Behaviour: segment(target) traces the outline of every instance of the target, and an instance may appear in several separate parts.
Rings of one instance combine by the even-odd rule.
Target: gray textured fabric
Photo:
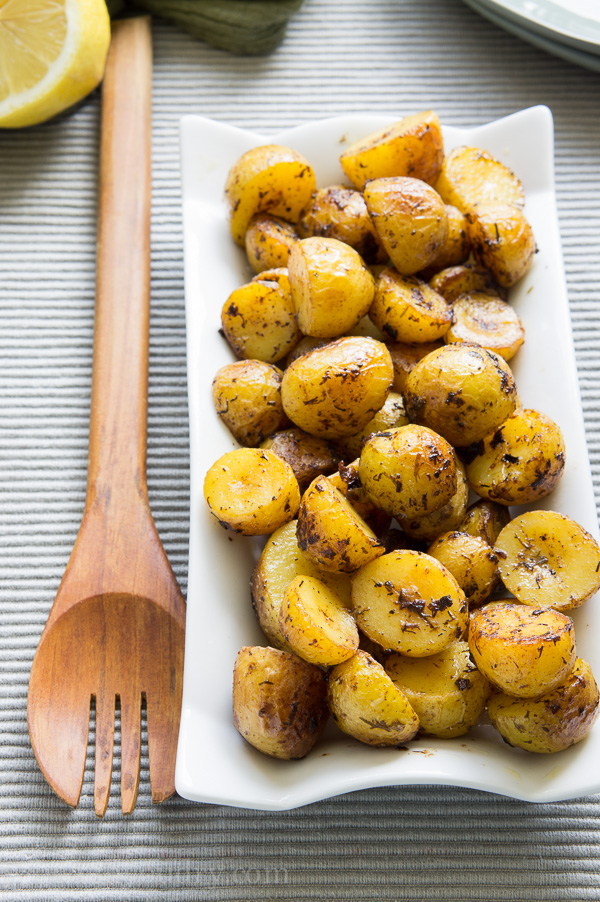
[[[93,815],[91,750],[79,809],[68,811],[46,786],[31,752],[24,718],[28,675],[36,645],[76,535],[84,499],[93,317],[98,100],[95,96],[71,116],[27,132],[0,135],[0,898],[8,900],[281,900],[495,900],[600,900],[600,798],[539,806],[457,789],[420,787],[368,790],[279,815],[197,806],[176,798],[155,809],[151,806],[145,746],[138,806],[127,820],[120,816],[118,746],[108,816],[100,823]],[[596,488],[600,490],[600,187],[600,77],[553,58],[499,31],[457,0],[306,0],[278,51],[271,58],[236,59],[161,23],[155,27],[153,254],[148,468],[152,506],[167,551],[185,591],[188,525],[188,459],[181,224],[178,161],[178,118],[189,111],[269,132],[310,119],[353,110],[413,111],[431,107],[449,124],[477,124],[535,103],[548,103],[555,116],[558,201],[578,365]]]

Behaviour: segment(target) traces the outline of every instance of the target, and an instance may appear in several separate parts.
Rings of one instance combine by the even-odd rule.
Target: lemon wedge
[[[18,128],[43,122],[80,100],[98,85],[102,77],[110,40],[110,20],[104,0],[0,0],[0,128]]]

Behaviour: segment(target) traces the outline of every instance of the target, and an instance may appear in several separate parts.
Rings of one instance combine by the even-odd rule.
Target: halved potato
[[[212,386],[213,398],[217,414],[229,429],[238,442],[243,445],[256,446],[268,435],[282,426],[286,420],[281,401],[281,388],[282,372],[276,367],[258,360],[240,360],[220,368],[214,378]]]
[[[248,261],[257,274],[275,268],[286,267],[290,251],[298,239],[298,234],[294,226],[277,217],[264,213],[259,213],[251,218],[245,236],[245,245]]]
[[[511,359],[523,343],[525,335],[524,327],[516,311],[502,299],[486,293],[477,291],[459,296],[452,307],[452,322],[444,337],[445,343],[475,343],[499,354],[506,360]]]
[[[487,600],[496,586],[499,578],[496,555],[484,539],[454,530],[439,536],[428,549],[427,553],[436,559],[448,569],[464,592],[470,609],[483,603]]]
[[[509,292],[499,285],[488,270],[478,264],[467,262],[467,263],[446,268],[437,273],[429,280],[429,284],[451,304],[461,295],[474,291],[480,291],[497,296],[506,301]]]
[[[397,746],[415,737],[419,726],[418,718],[402,691],[394,684],[381,665],[365,651],[358,650],[352,658],[336,666],[329,675],[327,701],[333,718],[342,731],[364,743],[374,746]]]
[[[290,466],[275,454],[267,450],[250,448],[241,448],[223,454],[209,469],[204,480],[204,495],[211,512],[223,527],[245,535],[265,535],[273,532],[282,525],[295,517],[301,501],[298,483]]]
[[[384,664],[385,669],[392,680],[403,692],[418,716],[421,731],[443,738],[452,738],[463,735],[475,724],[483,712],[490,690],[489,682],[477,669],[470,656],[468,644],[462,640],[457,640],[437,654],[422,658],[411,658],[395,653],[388,655]]]
[[[499,535],[494,547],[499,560],[498,567],[505,586],[519,601],[537,608],[552,608],[563,611],[578,607],[600,589],[600,547],[594,538],[572,519],[557,512],[541,510],[527,512],[511,520]]]
[[[376,283],[374,298],[369,310],[369,317],[381,331],[395,342],[412,343],[427,343],[436,341],[445,335],[452,323],[452,312],[445,299],[424,282],[414,276],[402,276],[392,268],[385,268]]]
[[[374,505],[368,496],[366,491],[362,486],[358,473],[359,458],[348,464],[339,464],[338,472],[327,477],[337,490],[341,492],[351,505],[378,537],[389,528],[392,520],[391,515]]]
[[[399,550],[385,555],[361,568],[353,577],[351,593],[353,610],[360,630],[383,648],[413,657],[423,657],[437,653],[462,636],[467,624],[467,606],[464,594],[454,578],[444,566],[428,555],[413,550]]]
[[[553,610],[533,609],[525,605],[513,603],[496,603],[479,610],[470,618],[468,640],[471,653],[478,668],[494,685],[510,695],[525,698],[537,697],[549,692],[564,682],[573,669],[576,659],[575,633],[573,621],[565,615]]]
[[[260,447],[269,449],[286,461],[291,466],[298,481],[301,492],[319,475],[335,472],[341,459],[332,444],[309,434],[298,428],[288,429],[273,433],[261,443]]]
[[[482,538],[491,546],[495,544],[497,537],[510,520],[510,515],[507,507],[487,500],[479,500],[470,506],[461,522],[455,528],[464,533]]]
[[[422,517],[398,518],[400,524],[406,535],[414,539],[427,540],[431,541],[442,534],[458,528],[458,525],[462,520],[467,509],[469,491],[463,464],[457,458],[456,462],[457,478],[457,488],[447,504],[435,511]]]
[[[241,156],[231,169],[226,180],[225,193],[229,205],[231,230],[236,243],[243,247],[249,220],[258,212],[266,211],[289,222],[296,222],[314,192],[316,185],[314,172],[308,162],[302,155],[287,147],[279,145],[265,145],[253,148]]]
[[[598,689],[589,664],[582,659],[577,659],[575,666],[565,682],[550,692],[534,699],[515,698],[504,693],[493,693],[488,703],[488,714],[493,724],[508,744],[535,753],[551,753],[563,750],[581,741],[590,731],[597,717],[599,701]]]
[[[535,238],[531,227],[522,210],[513,204],[485,204],[481,203],[468,214],[468,236],[475,256],[483,266],[489,269],[493,276],[501,286],[510,287],[523,277],[532,264],[536,248]]]
[[[366,441],[372,434],[408,424],[408,419],[405,413],[403,399],[399,393],[392,391],[388,396],[383,406],[367,424],[357,434],[343,438],[337,443],[344,456],[345,461],[358,458]]]
[[[298,224],[298,231],[302,238],[317,236],[335,238],[354,248],[367,263],[385,262],[387,256],[381,247],[367,209],[362,193],[341,185],[331,185],[317,190],[304,210]]]
[[[232,292],[222,307],[221,320],[224,335],[238,358],[257,359],[270,363],[277,363],[295,346],[302,336],[297,325],[291,294],[280,285],[271,281],[254,280]]]
[[[326,699],[327,685],[323,672],[292,653],[271,648],[245,646],[241,649],[236,659],[233,678],[233,716],[234,726],[246,741],[263,753],[281,759],[295,759],[304,757],[312,748],[321,734],[328,718]]]
[[[426,111],[405,117],[387,128],[372,134],[350,145],[340,157],[340,162],[346,175],[355,187],[361,190],[369,179],[391,176],[411,176],[429,183],[435,181],[441,169],[443,158],[443,140],[440,122],[434,111]]]
[[[280,610],[279,621],[280,630],[292,650],[304,660],[322,666],[334,666],[348,659],[358,650],[359,636],[355,620],[350,612],[345,610],[339,597],[320,579],[308,576],[298,576],[287,587]]]
[[[439,176],[434,185],[446,204],[451,204],[465,214],[481,203],[511,203],[521,207],[525,200],[523,186],[513,172],[487,152],[476,147],[463,147],[452,150],[444,159]]]
[[[297,535],[299,548],[318,566],[326,570],[340,572],[351,572],[384,553],[384,549],[371,529],[327,477],[321,476],[313,481],[302,497],[298,517]]]
[[[394,378],[393,387],[396,392],[403,393],[405,389],[407,376],[421,359],[433,351],[443,346],[442,341],[415,344],[410,344],[398,342],[388,344],[388,349],[392,360],[394,371]]]
[[[373,179],[367,183],[364,190],[365,201],[379,238],[381,242],[399,273],[406,275],[414,274],[431,264],[445,244],[448,234],[448,224],[446,208],[440,196],[425,182],[414,178],[396,177]]]
[[[286,295],[291,293],[290,289],[289,276],[287,266],[278,267],[266,269],[253,276],[251,282],[275,282],[283,290]]]

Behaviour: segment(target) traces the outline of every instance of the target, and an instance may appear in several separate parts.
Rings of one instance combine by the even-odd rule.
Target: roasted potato
[[[240,444],[255,447],[268,435],[283,426],[287,419],[284,414],[281,399],[281,388],[282,372],[276,367],[258,360],[240,360],[220,368],[214,378],[212,386],[213,398],[216,412]]]
[[[366,184],[364,192],[365,201],[380,241],[400,274],[407,275],[414,274],[430,265],[445,245],[448,235],[448,222],[445,204],[435,190],[423,181],[414,178],[398,177],[374,179]]]
[[[318,578],[307,576],[298,576],[286,587],[279,617],[279,628],[292,650],[304,660],[322,666],[334,666],[353,656],[358,649],[359,635],[355,620],[330,587]]]
[[[294,307],[291,294],[280,285],[271,281],[254,280],[232,292],[223,306],[221,314],[221,322],[224,335],[238,358],[257,359],[270,363],[275,363],[283,359],[302,337],[297,325]]]
[[[263,441],[260,446],[274,452],[291,466],[298,481],[301,492],[305,490],[308,486],[318,475],[331,473],[336,471],[341,458],[331,443],[311,435],[298,428],[289,429],[276,432]]]
[[[300,339],[298,343],[287,356],[285,360],[285,368],[289,367],[294,361],[317,348],[321,348],[330,342],[325,339],[316,338],[307,336]]]
[[[265,754],[282,759],[295,759],[304,757],[312,748],[321,734],[328,718],[326,698],[327,684],[322,670],[291,653],[268,647],[246,647],[241,648],[236,659],[233,678],[233,716],[234,726],[247,742]]]
[[[245,236],[245,245],[248,261],[256,273],[286,266],[290,251],[299,237],[297,232],[293,225],[277,217],[264,213],[259,213],[251,218]]]
[[[391,515],[377,507],[369,498],[360,481],[358,473],[359,459],[347,464],[339,464],[338,473],[327,476],[337,490],[341,492],[351,505],[378,537],[390,526],[392,519]]]
[[[386,554],[361,568],[353,577],[351,591],[352,605],[359,629],[382,648],[412,657],[423,657],[437,653],[462,636],[467,624],[467,605],[464,593],[448,570],[436,560],[420,552],[409,550],[400,550]]]
[[[420,278],[429,281],[434,274],[446,268],[463,264],[469,256],[470,246],[467,230],[467,220],[464,214],[453,205],[446,205],[446,212],[448,223],[448,232],[446,240],[435,258],[426,270],[419,273]]]
[[[478,346],[462,345],[445,345],[418,362],[407,377],[404,395],[406,412],[411,421],[430,427],[458,447],[464,447],[483,438],[503,423],[515,410],[517,399],[517,390],[513,376],[506,362],[499,356]]]
[[[468,508],[464,517],[455,528],[464,533],[482,538],[490,545],[494,545],[499,534],[511,518],[507,508],[494,502],[479,500]]]
[[[480,204],[468,213],[468,237],[475,256],[479,262],[489,270],[500,285],[507,288],[512,286],[525,274],[532,264],[536,248],[535,238],[531,227],[522,210],[513,204]]]
[[[360,480],[373,504],[393,515],[406,518],[424,516],[446,505],[457,491],[457,468],[455,452],[445,439],[428,428],[412,424],[373,435],[364,445],[360,456],[359,471]]]
[[[446,204],[451,204],[465,214],[482,203],[510,203],[522,207],[525,200],[522,184],[512,171],[486,151],[475,147],[460,147],[451,151],[444,159],[439,176],[435,183],[435,188]]]
[[[297,480],[290,466],[275,454],[268,450],[249,448],[241,448],[223,454],[209,469],[204,480],[204,495],[209,509],[223,527],[245,535],[268,535],[296,516],[300,502],[300,494]]]
[[[552,492],[563,473],[565,462],[565,447],[561,430],[551,418],[535,410],[523,409],[515,412],[493,432],[466,451],[466,472],[470,487],[482,497],[504,505],[529,503],[547,496]]]
[[[468,486],[463,465],[457,458],[456,462],[457,480],[457,487],[456,491],[445,505],[432,513],[421,517],[398,517],[399,522],[406,535],[414,539],[431,541],[442,534],[458,528],[458,524],[462,521],[466,511],[468,502]]]
[[[474,291],[479,291],[499,297],[506,301],[508,296],[508,290],[499,286],[489,271],[478,264],[467,262],[467,263],[446,268],[437,273],[429,279],[429,284],[451,304],[462,295]]]
[[[402,396],[393,390],[388,396],[383,406],[366,425],[357,434],[343,438],[337,443],[346,460],[352,460],[359,457],[365,442],[372,434],[408,424],[408,419],[405,413]]]
[[[497,584],[499,579],[496,555],[484,539],[466,534],[455,530],[445,533],[437,538],[428,549],[427,553],[436,559],[448,569],[464,592],[470,609],[484,603],[490,596]]]
[[[490,690],[489,682],[477,669],[470,655],[468,643],[458,639],[437,654],[422,658],[411,658],[395,653],[388,655],[384,663],[386,672],[407,698],[419,719],[420,731],[443,738],[452,738],[463,735],[477,722],[484,709]]]
[[[369,317],[380,330],[394,342],[411,343],[433,342],[443,337],[448,330],[452,321],[452,312],[445,299],[424,282],[414,276],[402,276],[391,268],[385,268],[376,283],[374,298],[369,310]]]
[[[288,366],[282,379],[282,401],[285,412],[292,422],[307,432],[326,438],[336,439],[355,434],[363,428],[383,405],[390,390],[393,378],[393,366],[386,346],[370,338],[348,337],[339,339],[299,357]]]
[[[298,514],[297,536],[299,547],[316,565],[325,570],[339,572],[352,572],[385,552],[375,534],[342,494],[326,476],[316,478],[303,495]]]
[[[391,176],[409,176],[428,182],[434,182],[440,172],[444,155],[442,131],[437,115],[432,110],[408,116],[387,128],[372,134],[352,144],[339,158],[345,174],[356,188],[362,190],[367,180]]]
[[[289,276],[287,266],[282,266],[264,270],[258,273],[252,278],[251,282],[274,282],[287,294],[291,295]]]
[[[378,239],[361,192],[339,185],[331,185],[317,190],[303,212],[298,224],[298,232],[302,238],[317,236],[335,238],[354,248],[367,263],[386,262],[387,256]]]
[[[506,360],[511,359],[522,345],[525,337],[525,331],[520,318],[514,309],[501,299],[483,292],[475,291],[460,296],[452,306],[452,322],[444,337],[445,343],[475,343],[502,356]]]
[[[374,746],[397,746],[411,739],[416,735],[419,725],[418,718],[402,691],[394,684],[381,665],[365,651],[358,650],[353,657],[333,668],[329,676],[327,695],[329,709],[335,722],[343,732],[366,744]]]
[[[312,237],[297,242],[290,254],[288,265],[291,293],[295,309],[298,327],[304,335],[321,338],[334,338],[343,334],[358,323],[370,308],[375,293],[375,284],[372,276],[359,254],[351,247],[334,238]]]
[[[552,608],[563,611],[578,607],[600,589],[600,547],[594,538],[569,517],[553,511],[542,510],[527,512],[511,520],[498,536],[494,549],[499,560],[498,565],[501,577],[506,587],[520,602],[539,608]]]
[[[442,341],[417,344],[410,344],[398,342],[388,344],[388,349],[392,360],[394,371],[394,378],[393,387],[396,392],[403,393],[406,385],[406,378],[419,361],[428,354],[442,346]]]
[[[256,213],[267,211],[290,222],[297,222],[302,210],[310,200],[316,186],[315,175],[307,160],[300,154],[289,148],[279,145],[264,145],[248,150],[231,168],[226,181],[225,192],[229,206],[231,232],[237,244],[243,247],[249,222]]]
[[[512,603],[495,603],[475,612],[469,622],[468,640],[470,651],[479,670],[496,686],[509,695],[526,698],[537,697],[551,691],[566,680],[575,665],[576,657],[575,634],[573,620],[558,611],[531,608],[526,605]]]
[[[575,666],[565,682],[548,693],[534,699],[517,698],[501,692],[493,694],[488,703],[488,714],[493,724],[508,744],[535,753],[551,753],[563,750],[581,741],[589,732],[597,718],[599,699],[597,686],[589,664],[581,659],[577,659]]]
[[[251,582],[251,593],[252,603],[260,625],[266,637],[271,644],[286,650],[290,649],[279,628],[279,614],[285,590],[296,576],[309,576],[317,578],[328,586],[347,609],[351,609],[350,588],[350,575],[343,573],[329,573],[321,570],[299,549],[296,536],[297,520],[292,520],[274,532],[267,542],[254,569]]]

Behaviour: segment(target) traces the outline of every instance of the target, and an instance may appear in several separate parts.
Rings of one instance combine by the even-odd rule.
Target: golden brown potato
[[[412,421],[428,426],[443,436],[456,447],[464,447],[483,438],[503,423],[516,408],[517,391],[514,379],[507,363],[500,356],[477,346],[462,345],[446,345],[420,360],[407,377],[404,398],[407,415]]]
[[[414,539],[431,541],[444,533],[457,529],[466,511],[468,502],[468,486],[463,465],[457,458],[456,462],[457,480],[457,489],[448,502],[442,507],[425,516],[405,518],[400,516],[398,518],[400,524],[406,535]]]
[[[443,159],[443,140],[439,119],[432,110],[408,116],[387,128],[372,134],[352,144],[339,158],[345,174],[356,188],[362,190],[367,180],[391,176],[410,176],[428,182],[434,182],[440,171]]]
[[[297,222],[302,210],[310,200],[316,185],[314,173],[307,161],[301,154],[281,145],[264,145],[248,150],[231,168],[226,181],[225,192],[229,206],[231,231],[236,243],[243,247],[249,220],[257,213],[266,211],[289,222]]]
[[[448,222],[445,204],[436,191],[423,181],[414,178],[397,177],[370,180],[365,186],[364,198],[379,239],[399,273],[406,275],[414,274],[430,265],[446,243],[448,234]]]
[[[300,549],[318,566],[328,571],[352,572],[385,552],[375,534],[342,494],[326,476],[316,478],[303,495],[298,514],[297,536]]]
[[[499,572],[506,587],[520,602],[539,608],[553,608],[562,612],[579,606],[600,589],[600,547],[594,538],[570,518],[557,512],[541,510],[527,512],[511,520],[499,535],[494,547],[499,560]]]
[[[464,264],[446,268],[435,274],[430,280],[430,285],[451,304],[461,295],[474,291],[480,291],[497,296],[504,300],[508,298],[508,291],[499,285],[488,270],[477,264],[468,262]]]
[[[288,262],[291,293],[296,313],[298,327],[304,335],[322,338],[334,338],[343,334],[358,323],[368,311],[374,296],[375,284],[372,276],[359,254],[351,247],[333,238],[313,237],[298,241],[292,250]]]
[[[467,478],[472,489],[483,498],[505,505],[527,503],[539,500],[552,492],[563,473],[565,462],[565,446],[561,431],[557,425],[550,417],[531,409],[523,409],[515,412],[498,428],[467,451]]]
[[[413,738],[417,734],[419,723],[418,718],[402,691],[394,684],[381,665],[365,651],[359,650],[352,658],[336,666],[329,675],[327,699],[331,715],[340,729],[363,743],[374,746],[397,746]]]
[[[300,428],[294,427],[271,435],[261,443],[260,447],[269,449],[286,461],[291,466],[298,481],[301,492],[319,475],[335,472],[341,459],[334,447],[330,443],[304,432]]]
[[[506,360],[511,359],[523,344],[525,332],[522,322],[514,309],[501,299],[483,292],[475,291],[459,296],[452,307],[452,322],[444,337],[445,343],[475,343],[502,356]]]
[[[446,205],[446,212],[448,223],[448,234],[445,242],[435,258],[426,270],[420,272],[419,277],[428,282],[434,274],[446,268],[463,264],[469,256],[470,246],[467,230],[467,220],[464,214],[453,205]]]
[[[433,342],[443,337],[448,330],[452,320],[452,311],[445,299],[424,282],[414,276],[402,276],[390,267],[382,271],[376,285],[374,298],[369,310],[369,317],[381,331],[395,342],[410,343],[420,343]]]
[[[386,337],[374,324],[367,314],[353,327],[347,331],[348,336],[370,337],[380,342],[387,343]],[[385,267],[378,267],[379,273]],[[374,267],[369,267],[370,271],[373,273]],[[380,276],[376,275],[375,279]]]
[[[353,656],[358,649],[359,637],[357,626],[352,614],[344,608],[340,598],[320,579],[308,576],[298,576],[286,587],[279,617],[279,628],[292,650],[304,660],[320,666],[334,666]]]
[[[581,741],[589,732],[597,718],[599,698],[597,686],[589,664],[578,658],[575,667],[564,683],[550,692],[535,699],[516,698],[503,693],[493,693],[488,703],[488,713],[493,724],[508,744],[535,753],[551,753],[563,750]]]
[[[301,238],[318,236],[335,238],[354,248],[367,263],[386,262],[387,256],[380,244],[368,212],[362,193],[340,185],[333,185],[317,190],[303,212],[297,227]]]
[[[212,386],[213,396],[216,412],[240,444],[248,446],[257,446],[266,436],[284,425],[286,420],[281,401],[281,388],[282,372],[275,366],[256,360],[240,360],[220,368],[214,378]]]
[[[296,516],[300,502],[300,494],[298,484],[291,467],[274,453],[261,449],[241,448],[223,454],[209,469],[204,480],[204,495],[211,512],[223,527],[245,535],[268,535]]]
[[[339,465],[337,474],[332,474],[328,478],[337,490],[341,492],[355,510],[379,538],[380,534],[390,527],[392,519],[390,514],[375,506],[369,498],[365,490],[361,485],[358,473],[359,460],[357,459],[348,464]]]
[[[437,654],[423,658],[411,658],[395,653],[388,655],[383,666],[392,680],[403,692],[418,716],[421,731],[443,738],[452,738],[463,735],[476,723],[483,711],[490,692],[489,682],[477,669],[470,656],[468,644],[462,640],[457,640]]]
[[[408,424],[408,419],[405,414],[402,396],[393,390],[388,396],[383,406],[358,434],[341,439],[338,444],[345,460],[352,460],[359,457],[365,442],[372,434]]]
[[[248,261],[257,274],[275,268],[286,267],[290,251],[298,239],[298,234],[295,228],[289,223],[277,217],[264,213],[259,213],[251,218],[245,236],[245,245]]]
[[[488,268],[498,283],[504,287],[510,287],[523,277],[532,264],[536,248],[535,239],[530,225],[520,208],[512,204],[480,204],[468,214],[468,236],[475,256],[484,267]]]
[[[408,375],[419,361],[432,351],[442,347],[442,341],[417,344],[410,344],[398,342],[388,344],[388,349],[392,360],[394,371],[394,378],[393,387],[396,392],[403,393],[405,389],[406,379]]]
[[[306,557],[297,544],[297,521],[293,520],[276,530],[267,542],[254,569],[251,582],[251,593],[252,603],[260,625],[269,643],[285,650],[290,649],[279,628],[279,614],[285,590],[296,576],[307,576],[316,577],[328,586],[347,609],[351,608],[349,575],[344,573],[329,573],[321,570]]]
[[[326,438],[336,439],[359,432],[383,405],[391,388],[393,373],[391,358],[385,345],[370,338],[345,337],[315,349],[292,362],[285,371],[282,382],[282,403],[287,416],[304,431]]]
[[[258,273],[252,278],[251,282],[274,282],[282,289],[285,294],[291,294],[288,271],[287,267],[277,267],[275,268],[267,269]]]
[[[359,629],[383,648],[412,657],[423,657],[437,653],[462,636],[467,624],[467,603],[463,592],[447,569],[436,560],[420,552],[409,550],[399,550],[385,555],[361,568],[353,577],[351,591],[352,605]]]
[[[427,553],[436,559],[448,569],[464,592],[470,609],[483,603],[488,599],[498,582],[497,558],[490,546],[482,538],[455,531],[450,531],[438,537],[428,549]]]
[[[319,668],[304,661],[292,653],[271,648],[245,646],[241,649],[236,659],[233,678],[233,719],[235,728],[251,745],[267,755],[285,760],[303,758],[312,748],[321,734],[328,718],[326,698],[327,686],[324,674]]]
[[[455,452],[446,440],[428,428],[413,424],[409,424],[372,436],[365,444],[361,453],[359,468],[360,481],[374,504],[392,515],[407,518],[426,515],[446,505],[457,491],[457,469]]]
[[[575,665],[576,657],[575,634],[573,621],[565,615],[554,610],[533,609],[525,605],[512,603],[496,603],[478,611],[470,618],[468,640],[472,656],[479,670],[496,686],[510,695],[525,698],[537,697],[551,691],[565,681]]]
[[[222,309],[221,318],[223,333],[237,356],[241,358],[262,360],[269,363],[275,363],[281,360],[302,337],[297,325],[294,307],[290,293],[275,282],[255,280],[231,292]]]
[[[440,174],[435,184],[436,189],[446,203],[457,207],[461,212],[466,213],[479,204],[488,203],[511,203],[520,207],[524,205],[524,193],[522,185],[513,172],[487,152],[475,147],[460,147],[451,151],[444,159]]]
[[[490,545],[494,545],[499,534],[511,518],[507,507],[485,500],[479,500],[469,507],[464,517],[455,528],[464,533],[482,538]]]
[[[303,356],[313,350],[324,347],[329,342],[325,339],[321,339],[307,336],[300,340],[296,346],[290,351],[285,360],[285,368],[289,367],[296,359]]]

